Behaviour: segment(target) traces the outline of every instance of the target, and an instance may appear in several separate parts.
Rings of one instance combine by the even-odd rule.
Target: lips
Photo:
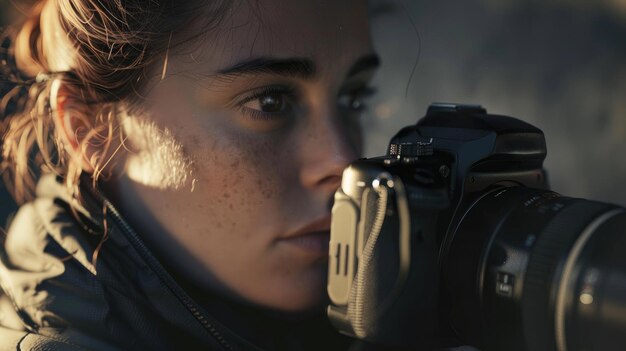
[[[279,239],[279,242],[292,246],[306,252],[318,255],[328,255],[328,250],[330,238],[330,229],[331,217],[328,216],[312,222]]]
[[[315,232],[290,238],[284,239],[284,242],[298,247],[304,250],[325,255],[329,254],[328,253],[330,236],[330,231],[326,231],[322,232]]]
[[[329,215],[319,219],[312,222],[285,236],[286,239],[292,238],[309,234],[319,232],[329,231],[331,223],[331,216]]]

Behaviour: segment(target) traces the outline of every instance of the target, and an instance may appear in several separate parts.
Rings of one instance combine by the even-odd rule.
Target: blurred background
[[[626,178],[626,0],[445,0],[431,1],[396,0],[385,2],[374,2],[373,31],[376,47],[384,63],[377,77],[379,93],[370,104],[370,112],[365,118],[367,141],[366,156],[383,155],[389,138],[402,126],[415,123],[426,111],[429,104],[434,101],[480,103],[491,112],[520,118],[542,129],[545,133],[548,147],[547,168],[552,188],[566,195],[596,199],[626,205],[626,187],[622,183]],[[419,55],[413,78],[408,80]]]
[[[384,62],[375,83],[380,93],[370,102],[370,111],[364,118],[366,138],[366,157],[384,154],[389,139],[400,127],[415,123],[425,112],[429,104],[434,101],[480,103],[492,113],[514,116],[534,124],[545,132],[548,146],[546,165],[553,189],[564,194],[618,203],[626,206],[626,187],[621,184],[626,178],[626,0],[471,0],[459,1],[373,0],[373,33],[376,47]],[[28,1],[0,0],[0,27],[14,18]]]

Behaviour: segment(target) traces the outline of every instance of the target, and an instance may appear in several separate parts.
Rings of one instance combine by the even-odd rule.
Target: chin
[[[326,286],[327,280],[327,274],[325,266],[323,272],[316,272],[316,274],[309,273],[307,279],[300,277],[291,281],[285,281],[275,285],[279,289],[274,289],[269,293],[273,296],[266,305],[273,309],[289,313],[302,313],[323,311],[326,307],[328,303],[328,298]]]
[[[305,294],[300,294],[300,296],[295,296],[290,300],[285,300],[281,301],[280,305],[276,306],[276,309],[286,312],[297,313],[303,313],[316,312],[321,311],[325,309],[328,303],[328,298],[324,289],[321,293],[313,294],[309,293]]]

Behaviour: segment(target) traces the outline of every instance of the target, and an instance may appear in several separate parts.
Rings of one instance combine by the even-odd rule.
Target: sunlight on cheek
[[[178,142],[168,128],[160,129],[152,122],[133,116],[127,116],[123,122],[124,131],[133,149],[128,155],[125,167],[128,177],[136,182],[149,187],[161,189],[178,189],[183,187],[191,177],[192,171],[191,160],[184,152],[182,144]],[[191,181],[192,190],[195,182]]]

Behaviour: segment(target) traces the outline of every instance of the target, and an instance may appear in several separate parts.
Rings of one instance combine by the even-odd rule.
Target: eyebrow
[[[368,70],[378,68],[380,65],[380,59],[378,55],[374,53],[367,55],[362,57],[355,62],[349,70],[347,76],[349,78],[362,72]]]
[[[228,68],[220,70],[218,73],[221,75],[239,75],[246,74],[263,73],[293,77],[310,78],[314,76],[315,72],[315,66],[312,60],[305,58],[276,59],[272,58],[261,57],[244,61],[236,64]]]
[[[294,58],[280,59],[263,57],[259,57],[244,61],[219,71],[218,74],[227,76],[248,74],[262,73],[307,79],[313,78],[317,71],[316,65],[311,59],[305,58]],[[376,68],[380,65],[380,60],[378,54],[369,54],[358,59],[349,70],[347,76],[348,78],[366,70]]]

